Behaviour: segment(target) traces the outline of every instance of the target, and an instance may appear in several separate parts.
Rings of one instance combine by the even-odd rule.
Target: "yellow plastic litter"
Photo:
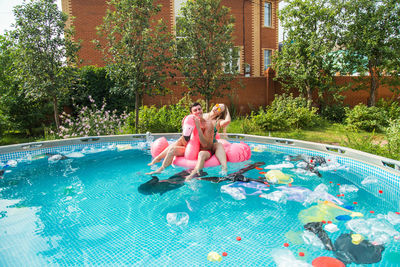
[[[356,245],[360,244],[364,239],[364,237],[362,235],[358,234],[353,234],[351,235],[352,241],[352,243]]]
[[[323,203],[331,207],[342,210],[343,211],[350,213],[350,216],[353,217],[363,217],[363,214],[359,212],[354,212],[350,210],[349,210],[337,205],[334,203],[330,201],[324,201]]]
[[[129,144],[125,144],[127,145],[118,145],[116,146],[118,151],[121,151],[133,149],[133,147]]]
[[[278,170],[271,170],[264,174],[267,180],[269,183],[278,184],[288,184],[293,182],[293,179],[289,176],[283,173],[282,171]]]
[[[39,154],[41,155],[36,155],[32,157],[32,160],[38,160],[46,157],[46,155],[44,154]]]
[[[209,253],[207,257],[207,260],[212,262],[216,262],[216,261],[220,262],[222,260],[222,256],[220,255],[216,252],[213,251]]]
[[[335,203],[328,201],[324,201],[317,203],[319,204],[310,207],[310,208],[300,211],[298,215],[300,221],[304,224],[311,222],[332,221],[336,221],[336,217],[340,215],[349,215],[352,217],[360,217],[364,215],[358,212],[353,212],[337,205]]]

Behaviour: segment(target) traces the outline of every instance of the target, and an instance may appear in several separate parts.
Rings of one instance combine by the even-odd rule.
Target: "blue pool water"
[[[230,182],[214,183],[196,180],[161,195],[143,195],[138,192],[138,187],[151,178],[144,174],[152,169],[146,165],[152,159],[145,143],[132,143],[133,149],[105,149],[101,151],[85,150],[75,158],[49,161],[49,157],[21,157],[16,167],[7,167],[0,184],[0,266],[44,266],[48,265],[67,266],[87,265],[148,266],[211,266],[216,264],[207,260],[208,252],[228,253],[219,264],[225,266],[274,266],[291,252],[296,260],[310,264],[318,256],[335,256],[332,252],[312,244],[307,244],[302,237],[304,229],[298,213],[317,204],[279,199],[272,200],[260,196],[272,196],[278,187],[272,184],[261,192],[240,199],[222,190]],[[388,189],[377,182],[371,185],[375,192],[352,182],[371,178],[373,183],[374,177],[341,163],[337,167],[320,171],[322,178],[296,167],[299,162],[292,162],[295,167],[282,170],[293,178],[292,187],[300,186],[313,190],[323,183],[328,193],[353,207],[355,212],[361,212],[366,226],[373,218],[387,223],[392,232],[384,241],[383,261],[369,266],[394,266],[399,263],[400,243],[399,238],[400,225],[396,216],[388,220],[388,213],[398,212],[396,203],[384,198],[383,194],[396,195],[399,188]],[[229,173],[237,171],[249,164],[260,161],[266,162],[262,167],[284,163],[288,153],[276,151],[252,143],[253,153],[250,161],[239,163],[229,163]],[[350,233],[345,221],[334,221],[340,231],[328,234],[333,243],[343,233]],[[260,178],[267,169],[253,169],[245,173],[245,177]],[[166,179],[184,168],[170,167],[158,178]],[[356,185],[359,190],[355,192],[346,192],[339,198],[344,185]],[[219,167],[205,169],[209,176],[219,176]],[[374,232],[374,237],[379,241],[382,233]],[[247,192],[257,191],[246,188]],[[381,186],[384,192],[378,193]],[[298,256],[301,251],[305,257]],[[81,153],[81,149],[74,151]]]

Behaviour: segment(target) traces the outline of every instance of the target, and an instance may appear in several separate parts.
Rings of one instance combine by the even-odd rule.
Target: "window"
[[[184,36],[182,31],[182,27],[181,23],[182,19],[181,10],[182,6],[184,5],[187,0],[175,0],[174,4],[175,14],[175,21],[176,37],[179,38],[183,38]]]
[[[269,66],[270,68],[271,62],[272,50],[266,50],[268,49],[264,50],[264,72]]]
[[[237,47],[233,48],[235,49],[230,49],[225,59],[224,70],[225,73],[238,73],[240,70],[240,49]]]
[[[272,15],[271,8],[271,3],[267,2],[265,2],[264,5],[264,26],[267,27],[271,27],[271,13]]]

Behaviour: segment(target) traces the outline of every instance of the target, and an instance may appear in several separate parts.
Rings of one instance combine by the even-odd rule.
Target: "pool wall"
[[[265,149],[277,151],[291,155],[304,154],[311,156],[334,156],[339,163],[349,167],[349,170],[361,175],[359,179],[351,182],[373,194],[386,200],[400,210],[400,162],[395,160],[390,159],[348,148],[338,146],[288,139],[239,134],[228,134],[227,139],[232,142],[238,142],[242,141],[252,143],[263,144]],[[10,160],[17,160],[25,159],[29,155],[33,157],[39,155],[46,153],[60,153],[69,151],[78,150],[89,147],[100,148],[114,144],[129,144],[155,139],[163,136],[169,139],[177,139],[181,135],[177,133],[152,134],[144,134],[105,136],[79,138],[20,144],[5,146],[0,146],[0,161],[4,164]],[[368,176],[372,176],[378,180],[378,183],[362,185],[362,180]],[[378,193],[379,188],[384,193]]]

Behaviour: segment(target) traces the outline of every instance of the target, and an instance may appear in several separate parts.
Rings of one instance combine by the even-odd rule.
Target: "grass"
[[[264,131],[250,124],[250,122],[245,119],[239,119],[232,122],[228,128],[228,132],[233,133],[242,133],[276,137],[282,138],[295,139],[314,142],[321,143],[346,146],[349,141],[348,139],[349,131],[344,125],[337,123],[330,123],[326,122],[323,126],[320,126],[316,128],[307,130],[301,129],[294,129],[290,131]],[[360,138],[368,140],[370,139],[375,141],[377,143],[384,139],[384,134],[376,133],[360,132],[355,134]]]
[[[33,136],[28,136],[25,134],[17,132],[9,132],[5,134],[0,138],[0,145],[6,145],[24,143],[40,141],[44,141],[44,137],[42,136],[32,137]]]

